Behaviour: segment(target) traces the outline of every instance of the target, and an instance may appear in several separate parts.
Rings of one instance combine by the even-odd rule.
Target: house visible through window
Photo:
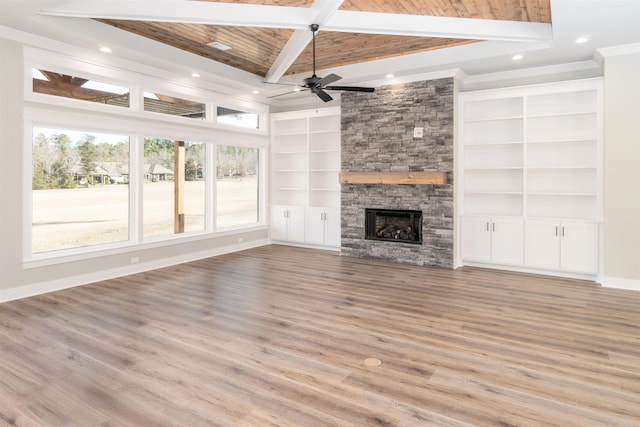
[[[125,135],[109,134],[89,131],[81,132],[59,129],[34,127],[33,131],[32,160],[32,252],[37,253],[126,241],[129,237],[129,137]]]

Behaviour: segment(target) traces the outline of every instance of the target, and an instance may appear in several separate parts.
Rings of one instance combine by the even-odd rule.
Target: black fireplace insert
[[[379,240],[393,242],[399,242],[415,244],[422,244],[422,212],[414,210],[375,209],[365,208],[365,239],[370,240]]]

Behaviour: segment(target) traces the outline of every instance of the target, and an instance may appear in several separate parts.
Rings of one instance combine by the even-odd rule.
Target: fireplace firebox
[[[365,208],[365,239],[416,244],[422,244],[422,212],[414,210],[375,209],[369,208]]]

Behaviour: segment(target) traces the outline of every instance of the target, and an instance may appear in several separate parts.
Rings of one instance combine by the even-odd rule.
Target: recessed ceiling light
[[[253,90],[252,93],[254,94],[258,94],[261,93],[257,90]]]
[[[101,46],[99,50],[104,53],[111,53],[112,51],[109,47],[105,46]]]
[[[195,72],[190,75],[194,78],[199,78],[200,76],[200,74],[196,72]]]
[[[517,54],[513,56],[512,59],[516,61],[523,59],[523,55],[519,54]]]
[[[589,37],[585,36],[580,36],[582,37],[578,37],[575,41],[575,43],[579,44],[586,43],[589,39]]]
[[[393,74],[389,73],[388,75],[387,73],[385,77],[388,78],[393,78],[394,76]]]
[[[297,87],[293,89],[295,92],[301,91],[302,90],[298,87]]]
[[[232,49],[232,47],[223,43],[216,41],[208,43],[208,46],[213,47],[215,48],[223,51]]]

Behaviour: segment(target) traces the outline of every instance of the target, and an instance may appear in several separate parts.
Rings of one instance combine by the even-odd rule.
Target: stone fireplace
[[[416,184],[341,184],[341,255],[380,258],[406,263],[453,268],[453,117],[454,83],[452,78],[435,80],[380,87],[373,93],[346,92],[342,94],[341,120],[342,144],[342,172],[399,172],[438,171],[447,173],[447,183],[442,185]],[[421,213],[421,243],[404,240],[392,243],[378,238],[369,238],[366,223],[367,212],[399,209]],[[423,128],[423,137],[414,138],[414,130],[417,126]]]

